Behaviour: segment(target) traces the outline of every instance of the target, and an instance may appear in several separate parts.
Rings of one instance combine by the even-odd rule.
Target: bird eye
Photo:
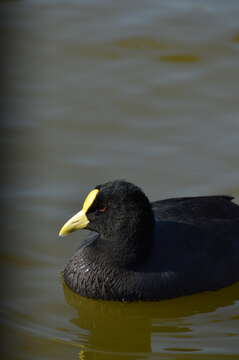
[[[107,209],[107,207],[103,207],[105,208],[100,208],[98,211],[102,213],[106,211]]]

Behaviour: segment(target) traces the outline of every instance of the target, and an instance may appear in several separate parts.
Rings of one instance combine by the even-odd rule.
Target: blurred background
[[[1,96],[1,140],[3,157],[2,170],[2,196],[5,218],[1,249],[2,297],[2,314],[3,344],[1,359],[95,359],[99,360],[142,359],[239,359],[239,284],[215,293],[201,294],[154,304],[124,304],[97,302],[77,297],[67,291],[61,282],[61,270],[87,233],[79,232],[66,239],[58,239],[58,231],[65,220],[79,210],[85,196],[95,185],[117,178],[125,179],[139,185],[152,200],[177,196],[224,194],[239,196],[239,100],[239,1],[207,0],[156,1],[68,0],[16,0],[1,2],[2,79]]]

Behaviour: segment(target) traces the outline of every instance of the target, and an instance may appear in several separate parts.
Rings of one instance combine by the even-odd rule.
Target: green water
[[[190,0],[164,2],[146,1],[118,2],[106,1],[22,1],[2,1],[1,27],[2,31],[4,68],[4,87],[1,96],[2,109],[1,142],[4,148],[4,159],[1,170],[4,183],[2,190],[5,220],[1,251],[2,336],[1,359],[79,359],[84,360],[179,359],[194,360],[239,359],[239,284],[214,292],[154,303],[123,304],[89,300],[74,295],[62,285],[61,272],[65,264],[88,232],[79,232],[60,240],[57,234],[64,221],[81,208],[84,197],[95,185],[115,178],[123,178],[140,185],[152,200],[169,197],[211,194],[231,194],[239,198],[239,169],[238,164],[239,140],[239,25],[239,3],[235,1],[201,1],[196,3]]]

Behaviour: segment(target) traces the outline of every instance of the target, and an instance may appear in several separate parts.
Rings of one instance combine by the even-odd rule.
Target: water
[[[0,95],[4,121],[1,125],[1,140],[5,153],[2,169],[5,185],[2,192],[6,217],[1,254],[1,271],[5,279],[2,283],[2,325],[4,342],[1,359],[95,359],[99,360],[136,359],[239,359],[239,284],[211,293],[207,293],[156,303],[120,304],[78,298],[63,286],[61,271],[81,240],[87,235],[85,231],[60,240],[56,234],[66,219],[80,209],[84,197],[93,186],[111,179],[123,178],[140,185],[152,200],[180,195],[229,194],[239,196],[238,138],[239,48],[239,1],[200,1],[196,3],[190,0],[165,2],[149,1],[115,2],[107,0],[97,1],[2,1],[1,27],[3,32],[4,88]]]

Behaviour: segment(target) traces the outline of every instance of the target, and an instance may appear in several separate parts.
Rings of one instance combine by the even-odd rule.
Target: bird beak
[[[72,217],[64,224],[59,233],[59,236],[65,236],[77,230],[87,228],[85,227],[89,224],[89,220],[86,215],[86,214],[88,210],[93,203],[99,191],[98,189],[95,189],[90,192],[86,198],[81,211],[76,214]]]
[[[59,236],[65,236],[77,230],[85,228],[88,225],[89,221],[86,215],[82,209],[81,211],[76,214],[72,217],[64,224],[59,233]]]

